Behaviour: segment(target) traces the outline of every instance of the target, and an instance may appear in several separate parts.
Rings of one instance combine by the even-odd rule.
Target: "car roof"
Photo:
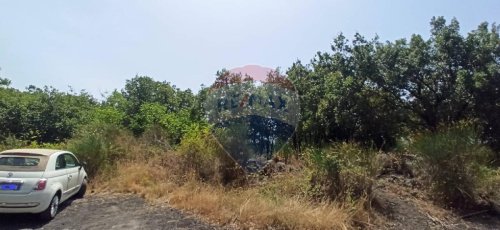
[[[21,153],[28,154],[38,155],[49,156],[55,153],[63,152],[67,152],[63,150],[49,149],[10,149],[12,150],[7,150],[0,152],[0,155],[4,155],[17,154]]]

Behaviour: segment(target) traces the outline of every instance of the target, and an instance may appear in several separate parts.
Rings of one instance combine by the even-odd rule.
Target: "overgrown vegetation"
[[[222,224],[238,224],[243,227],[271,227],[297,229],[343,229],[357,225],[368,226],[374,221],[367,208],[375,177],[380,167],[375,159],[378,153],[403,151],[419,156],[419,167],[429,174],[425,178],[434,197],[446,206],[468,208],[481,199],[499,197],[500,131],[500,39],[497,26],[483,23],[465,36],[460,32],[458,21],[453,20],[448,25],[443,17],[431,19],[431,34],[428,40],[413,34],[410,39],[382,42],[377,38],[368,40],[357,33],[351,42],[341,34],[333,40],[331,53],[318,53],[308,65],[297,60],[286,72],[300,94],[301,121],[289,144],[278,154],[286,159],[287,167],[279,173],[265,173],[248,177],[212,136],[202,107],[210,88],[204,88],[197,93],[179,89],[167,82],[156,81],[146,76],[137,76],[127,81],[123,89],[114,91],[101,102],[85,92],[62,92],[50,87],[38,88],[30,85],[25,91],[10,88],[10,80],[0,78],[0,150],[21,147],[64,148],[74,152],[85,162],[95,190],[138,193],[149,199],[163,200],[177,207],[196,212]],[[220,70],[214,85],[243,82],[242,76]],[[400,139],[407,140],[400,148],[395,148]],[[283,163],[278,156],[271,164]]]
[[[86,163],[86,170],[89,176],[92,177],[96,176],[99,171],[104,172],[108,170],[112,170],[120,159],[127,158],[127,153],[124,147],[121,143],[128,142],[135,142],[133,137],[125,135],[127,131],[119,128],[115,125],[109,124],[96,123],[96,124],[87,125],[79,129],[75,137],[68,141],[67,145],[67,149],[75,153],[81,161]]]
[[[484,173],[488,172],[487,167],[493,158],[492,151],[486,146],[481,141],[476,130],[469,124],[465,123],[461,123],[454,126],[441,128],[437,132],[431,133],[426,132],[416,136],[411,146],[423,159],[422,165],[428,174],[428,182],[441,202],[448,206],[455,207],[465,207],[474,205],[479,197],[478,190],[485,181],[485,177]]]
[[[288,69],[287,74],[301,95],[301,108],[302,122],[297,133],[297,144],[314,145],[327,144],[331,141],[355,141],[363,144],[389,150],[395,145],[397,140],[419,130],[436,131],[438,127],[447,126],[465,119],[477,120],[483,131],[480,137],[498,153],[500,136],[500,122],[497,118],[500,114],[499,102],[500,65],[498,61],[500,54],[500,39],[497,25],[480,24],[477,28],[464,36],[457,20],[453,19],[448,25],[443,17],[438,17],[431,20],[431,34],[427,40],[416,33],[408,39],[381,42],[378,38],[368,39],[357,33],[351,41],[341,34],[334,39],[329,52],[319,52],[308,65],[298,61]]]
[[[308,165],[312,170],[310,191],[314,197],[322,198],[326,195],[333,200],[338,200],[351,201],[361,197],[370,195],[372,185],[377,169],[375,158],[376,152],[372,150],[363,148],[354,144],[340,143],[325,149],[307,149],[306,156],[308,161]]]
[[[261,228],[272,227],[290,229],[312,228],[317,229],[345,229],[356,223],[371,223],[370,216],[362,206],[368,201],[366,196],[348,203],[326,199],[316,200],[310,194],[310,171],[314,166],[306,170],[295,169],[281,174],[276,174],[272,177],[262,177],[246,178],[240,168],[235,168],[234,161],[231,167],[220,167],[226,156],[215,147],[211,136],[203,133],[207,131],[194,132],[195,128],[182,143],[177,151],[167,151],[157,154],[145,152],[142,148],[147,144],[142,142],[117,142],[129,151],[123,154],[131,154],[132,158],[119,161],[111,179],[109,175],[97,176],[93,182],[93,190],[118,192],[138,194],[148,199],[158,202],[166,202],[175,207],[194,212],[222,225],[236,225],[242,228]],[[230,184],[235,186],[223,186],[229,181],[224,181],[223,177],[229,178]],[[205,150],[214,152],[203,154]]]

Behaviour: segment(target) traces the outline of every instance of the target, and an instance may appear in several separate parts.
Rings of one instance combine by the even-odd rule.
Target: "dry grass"
[[[132,193],[140,195],[152,203],[167,203],[173,207],[196,214],[210,222],[225,226],[247,229],[261,229],[265,228],[286,229],[349,229],[360,226],[370,227],[373,222],[370,214],[366,209],[367,199],[361,198],[356,201],[328,202],[312,201],[309,193],[311,173],[306,168],[297,166],[295,171],[285,173],[275,174],[271,177],[254,178],[247,180],[234,170],[228,170],[226,159],[221,156],[212,141],[203,135],[185,139],[176,152],[170,151],[146,140],[115,139],[116,145],[121,147],[122,156],[112,170],[101,171],[91,182],[91,189],[98,192]],[[243,185],[238,181],[247,181]],[[303,161],[294,163],[302,165]]]
[[[351,216],[347,210],[338,206],[326,203],[320,204],[313,204],[298,198],[288,198],[278,202],[259,195],[255,189],[226,191],[224,189],[192,183],[182,187],[175,191],[168,197],[169,203],[176,207],[197,213],[221,224],[227,224],[236,223],[242,227],[253,227],[262,228],[270,226],[287,229],[348,229]]]
[[[349,229],[360,223],[366,223],[365,226],[369,225],[370,217],[363,207],[364,200],[356,202],[339,204],[334,202],[311,202],[304,195],[304,185],[307,181],[304,172],[299,172],[275,177],[267,182],[241,188],[229,188],[218,185],[200,182],[194,174],[180,175],[176,165],[176,154],[168,153],[163,156],[154,157],[146,161],[135,160],[118,163],[115,174],[111,177],[102,176],[95,179],[93,184],[99,184],[99,191],[106,191],[138,194],[150,201],[157,202],[165,202],[174,207],[194,213],[215,223],[222,225],[235,225],[239,228],[266,228],[271,227],[281,229]]]

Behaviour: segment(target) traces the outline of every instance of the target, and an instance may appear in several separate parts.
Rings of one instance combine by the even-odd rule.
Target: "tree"
[[[0,87],[9,87],[11,83],[11,81],[9,79],[5,78],[0,78]]]
[[[145,129],[148,124],[142,113],[147,106],[147,104],[155,104],[161,107],[161,111],[157,110],[162,114],[178,113],[186,109],[189,110],[194,106],[195,98],[192,92],[189,89],[184,91],[179,89],[167,82],[162,82],[156,81],[149,77],[143,76],[136,76],[135,78],[126,81],[125,87],[122,91],[123,98],[126,100],[126,113],[125,125],[130,128],[137,135],[141,134]],[[115,94],[116,98],[119,97]]]
[[[500,39],[498,31],[500,27],[493,24],[488,31],[488,23],[481,23],[477,29],[469,33],[466,39],[466,48],[468,57],[467,70],[468,77],[467,80],[467,87],[473,96],[474,110],[474,115],[480,122],[484,130],[483,135],[484,139],[497,151],[497,163],[500,163],[500,133],[500,122],[498,119],[500,116]]]

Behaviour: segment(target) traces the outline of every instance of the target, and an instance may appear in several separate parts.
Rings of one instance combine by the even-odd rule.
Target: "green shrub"
[[[376,152],[372,150],[363,148],[357,145],[348,143],[339,143],[325,149],[308,149],[305,154],[309,168],[312,170],[311,181],[311,192],[314,197],[326,197],[337,200],[349,200],[358,198],[364,195],[368,195],[371,191],[372,183],[372,179],[376,172],[375,158]]]
[[[422,157],[421,167],[428,173],[428,182],[431,187],[436,199],[443,202],[445,206],[461,208],[465,208],[474,204],[477,193],[476,189],[481,180],[481,167],[487,164],[492,155],[491,150],[481,142],[477,131],[470,125],[465,123],[461,123],[454,126],[441,129],[433,133],[427,132],[414,137],[410,149]]]
[[[126,152],[124,148],[128,144],[117,140],[122,136],[132,136],[115,125],[99,123],[94,123],[80,128],[77,133],[72,139],[68,141],[68,150],[74,153],[80,161],[87,163],[85,168],[90,178],[93,177],[99,173],[113,168],[119,159],[123,158]]]
[[[66,150],[67,149],[67,145],[65,142],[55,143],[45,143],[31,142],[28,146],[27,144],[27,148],[36,148],[47,149],[51,149]]]
[[[0,151],[8,150],[9,149],[22,148],[28,146],[28,144],[27,142],[16,138],[12,136],[10,136],[1,142],[0,143]]]
[[[483,198],[485,198],[489,200],[500,201],[500,168],[495,168],[484,166],[483,165],[480,169],[480,175],[481,177],[478,184],[478,194]]]
[[[203,180],[209,180],[213,178],[216,173],[216,164],[215,166],[216,159],[217,143],[211,138],[209,130],[207,127],[202,127],[198,125],[192,125],[187,132],[179,145],[178,150],[182,157],[185,169],[190,169],[194,170],[197,175]]]
[[[226,184],[239,180],[244,174],[239,166],[236,165],[233,159],[228,156],[217,141],[212,135],[210,131],[210,127],[198,124],[193,124],[186,132],[177,149],[181,155],[183,160],[184,168],[187,171],[192,170],[200,180],[216,182]]]
[[[58,143],[41,143],[34,141],[30,143],[30,142],[23,140],[18,139],[12,136],[8,137],[4,140],[5,141],[0,142],[0,151],[11,149],[22,148],[33,148],[54,149],[62,149],[62,150],[66,149],[66,145],[64,142]]]

